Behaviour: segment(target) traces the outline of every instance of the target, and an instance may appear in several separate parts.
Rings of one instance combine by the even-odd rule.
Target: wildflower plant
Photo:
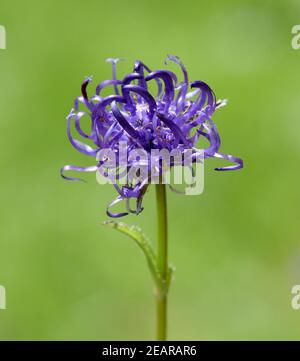
[[[67,165],[61,168],[61,177],[73,181],[82,179],[65,175],[67,171],[96,172],[98,179],[104,179],[113,185],[117,192],[117,197],[107,205],[107,215],[112,218],[124,217],[130,213],[140,214],[143,209],[142,202],[150,183],[155,183],[157,206],[157,247],[156,251],[139,228],[122,222],[108,221],[104,223],[131,237],[142,250],[146,258],[155,283],[157,310],[157,338],[164,341],[167,337],[167,297],[172,275],[172,269],[168,264],[166,181],[166,173],[175,167],[188,168],[195,176],[195,167],[207,158],[222,158],[234,164],[216,168],[217,171],[228,171],[243,168],[243,161],[239,158],[219,152],[221,140],[216,126],[212,120],[212,116],[216,110],[227,103],[223,101],[217,101],[214,92],[207,84],[199,80],[190,82],[186,69],[178,57],[169,55],[165,63],[172,62],[178,65],[182,74],[182,80],[178,81],[176,74],[167,69],[151,71],[142,61],[136,61],[132,72],[126,75],[121,79],[117,79],[116,68],[119,59],[107,59],[112,66],[112,79],[105,80],[96,86],[95,94],[88,96],[88,88],[93,78],[87,77],[81,85],[81,95],[75,101],[74,106],[67,118],[67,132],[70,143],[77,151],[92,157],[96,160],[94,165],[85,167]],[[125,205],[124,211],[114,212],[111,208],[122,201]],[[81,122],[87,118],[89,122],[89,132],[85,131]],[[104,96],[104,92],[112,88],[112,94]],[[151,90],[153,81],[157,89],[155,93]],[[76,131],[81,140],[74,137],[73,132]],[[203,141],[206,147],[196,147]],[[169,154],[168,159],[164,158],[165,151]],[[171,189],[177,191],[171,185]]]

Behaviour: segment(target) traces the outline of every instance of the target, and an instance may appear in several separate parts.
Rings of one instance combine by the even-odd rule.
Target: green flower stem
[[[167,339],[167,307],[168,283],[168,254],[167,231],[167,209],[166,192],[166,188],[165,184],[156,184],[156,192],[157,214],[157,264],[160,274],[161,278],[161,282],[157,285],[156,290],[156,298],[157,320],[157,340],[163,341]]]

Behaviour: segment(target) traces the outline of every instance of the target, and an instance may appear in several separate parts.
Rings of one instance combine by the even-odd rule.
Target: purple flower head
[[[67,118],[67,132],[70,143],[81,153],[97,158],[95,166],[83,167],[66,165],[61,170],[62,177],[68,180],[81,180],[64,175],[65,171],[93,172],[101,170],[101,174],[109,178],[109,174],[102,169],[108,157],[96,157],[102,149],[108,149],[120,158],[120,142],[126,142],[126,155],[130,151],[140,149],[150,156],[151,150],[178,150],[183,154],[188,150],[192,150],[191,159],[192,163],[197,162],[201,158],[221,158],[233,162],[233,165],[217,168],[218,171],[235,170],[243,167],[243,161],[237,157],[219,152],[221,142],[217,129],[211,118],[216,109],[224,105],[224,101],[217,101],[214,93],[210,87],[202,81],[189,81],[187,71],[178,57],[169,55],[166,60],[176,63],[180,68],[183,75],[183,80],[178,82],[176,75],[168,70],[150,70],[142,61],[136,61],[132,72],[128,74],[121,80],[117,79],[116,66],[120,59],[106,59],[112,66],[112,79],[101,82],[96,88],[95,95],[89,97],[87,89],[92,80],[89,76],[82,82],[81,91],[82,95],[75,100],[74,106]],[[142,200],[148,186],[147,181],[129,182],[120,186],[114,178],[112,182],[118,193],[118,197],[108,205],[107,214],[111,217],[119,217],[132,213],[139,214],[142,210]],[[125,199],[127,212],[113,214],[110,210],[111,207]],[[126,171],[144,161],[138,158],[131,160],[126,159]],[[207,148],[200,150],[196,148],[196,143],[202,139],[206,140]],[[82,120],[87,117],[90,124],[89,132],[83,129]],[[156,170],[159,177],[163,172],[163,167],[160,162]],[[121,175],[121,160],[117,165],[117,177]],[[80,141],[72,136],[75,130],[84,141]],[[136,203],[135,209],[130,208],[130,199],[135,199]],[[112,88],[113,92],[109,95],[103,94]],[[153,82],[157,89],[154,95],[153,88]],[[83,105],[84,111],[80,109]]]

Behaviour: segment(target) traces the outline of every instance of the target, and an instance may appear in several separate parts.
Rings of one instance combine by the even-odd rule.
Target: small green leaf
[[[103,224],[115,229],[122,233],[127,235],[135,241],[144,254],[148,263],[151,272],[154,278],[155,282],[159,281],[159,271],[157,268],[156,255],[149,241],[145,235],[139,227],[135,226],[131,226],[125,223],[121,222],[109,221],[105,221]]]
[[[160,290],[164,290],[167,292],[169,285],[171,281],[172,277],[173,268],[169,266],[167,280],[164,281],[162,280],[160,271],[157,265],[157,257],[155,252],[151,244],[146,236],[139,227],[121,222],[109,221],[105,221],[103,224],[115,229],[124,234],[132,238],[142,251],[146,258],[151,273],[157,286]]]

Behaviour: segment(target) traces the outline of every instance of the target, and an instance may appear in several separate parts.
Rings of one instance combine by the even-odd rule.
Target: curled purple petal
[[[112,112],[114,116],[119,123],[126,132],[131,136],[136,139],[139,138],[139,133],[130,125],[122,114],[117,106],[115,101],[113,101],[112,106]]]
[[[207,101],[208,105],[212,107],[214,111],[216,104],[216,98],[214,93],[212,90],[205,82],[201,81],[195,81],[191,83],[191,88],[197,88],[202,89],[207,98]]]
[[[92,82],[92,77],[87,77],[84,81],[81,86],[81,90],[84,101],[84,102],[88,108],[88,109],[92,111],[93,107],[93,104],[89,101],[87,93],[87,87],[90,82]]]
[[[183,73],[184,77],[184,81],[187,85],[189,83],[188,78],[188,74],[185,67],[179,58],[179,57],[172,55],[168,54],[165,63],[166,63],[166,65],[168,60],[173,62],[180,66],[181,69]]]
[[[111,95],[102,99],[95,107],[93,111],[92,116],[94,118],[96,118],[100,116],[105,112],[105,108],[113,102],[118,102],[125,103],[125,100],[123,96],[117,95]]]
[[[128,212],[124,212],[114,213],[111,212],[110,209],[111,208],[118,203],[124,200],[123,199],[121,196],[118,196],[118,197],[108,204],[106,211],[107,215],[112,218],[120,218],[124,216],[128,215]]]
[[[178,139],[180,139],[183,144],[188,145],[188,142],[184,135],[180,129],[172,120],[168,118],[163,114],[157,113],[158,118],[164,123],[171,129]]]
[[[76,149],[80,152],[84,154],[92,156],[96,156],[97,152],[97,149],[95,149],[88,145],[74,138],[73,137],[71,133],[71,122],[72,118],[70,116],[68,119],[67,130],[67,134],[70,142],[73,146]]]
[[[129,92],[133,92],[139,95],[145,99],[149,106],[149,115],[150,119],[152,119],[154,114],[154,112],[156,109],[156,102],[149,92],[142,87],[133,85],[127,85],[122,88],[123,92],[125,98],[130,99]]]
[[[84,131],[82,129],[80,125],[80,121],[83,116],[90,116],[87,113],[83,112],[79,112],[76,114],[74,114],[75,124],[76,129],[81,136],[85,138],[91,139],[92,138],[91,134],[88,134]]]
[[[143,88],[147,90],[147,84],[145,80],[144,73],[144,64],[140,61],[136,61],[134,65],[134,71],[139,74],[140,74],[141,77],[139,78],[138,85]]]
[[[226,171],[237,170],[243,168],[243,160],[234,156],[228,154],[216,153],[215,152],[214,157],[223,159],[228,160],[232,162],[237,163],[235,165],[222,167],[215,168],[215,170],[220,171]]]
[[[86,172],[93,172],[97,171],[97,166],[82,167],[71,165],[64,165],[60,170],[61,177],[67,180],[74,181],[81,181],[85,182],[86,181],[80,178],[66,176],[64,173],[67,171],[71,171]]]
[[[185,67],[179,58],[179,57],[172,55],[168,55],[166,60],[165,63],[167,64],[168,61],[171,61],[180,66],[181,69],[184,77],[184,81],[181,85],[179,93],[176,100],[176,105],[178,112],[182,111],[184,106],[188,87],[189,82],[188,78],[188,74]]]
[[[143,78],[142,77],[142,75],[139,75],[141,74],[134,72],[136,73],[131,73],[125,76],[122,82],[122,84],[123,86],[128,85],[133,81],[139,79]]]
[[[100,95],[101,91],[102,90],[106,87],[112,85],[114,85],[115,88],[117,85],[121,85],[122,83],[122,81],[121,80],[117,80],[113,79],[114,80],[106,80],[100,83],[96,88],[96,95]],[[118,95],[117,92],[116,95]]]
[[[150,80],[159,78],[162,79],[165,85],[165,94],[164,99],[167,103],[167,107],[166,110],[167,110],[174,97],[174,88],[173,79],[176,84],[177,79],[175,74],[169,71],[162,70],[158,70],[151,73],[146,77],[146,81],[150,81]]]

